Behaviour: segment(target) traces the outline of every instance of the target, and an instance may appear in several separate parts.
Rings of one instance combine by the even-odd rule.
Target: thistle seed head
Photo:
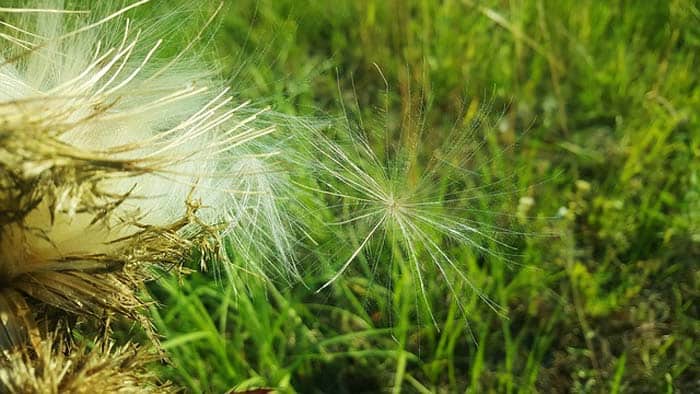
[[[274,186],[264,162],[273,153],[257,151],[252,142],[272,133],[273,126],[259,126],[257,120],[262,111],[250,109],[247,103],[234,104],[231,95],[212,76],[212,71],[188,54],[192,44],[166,60],[158,56],[164,41],[153,35],[157,28],[128,19],[129,11],[149,1],[141,0],[111,12],[56,9],[40,5],[17,8],[0,8],[0,204],[0,282],[6,301],[0,302],[1,324],[12,333],[6,344],[21,342],[21,338],[36,330],[30,312],[36,302],[71,314],[94,317],[115,314],[142,321],[143,304],[136,295],[143,283],[153,277],[155,271],[178,271],[198,250],[202,267],[207,261],[223,259],[222,236],[229,235],[237,246],[252,242],[250,238],[237,237],[239,227],[270,228],[271,251],[281,253],[284,259],[263,261],[281,273],[294,272],[283,216],[277,213]],[[271,272],[268,266],[259,271]]]

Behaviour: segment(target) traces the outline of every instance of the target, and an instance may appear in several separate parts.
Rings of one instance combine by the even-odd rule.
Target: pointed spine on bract
[[[150,368],[149,364],[158,359],[158,355],[147,351],[135,344],[131,343],[119,346],[105,338],[99,338],[90,348],[85,344],[72,344],[52,334],[41,340],[35,348],[17,347],[0,351],[0,389],[3,393],[24,394],[95,393],[177,393],[176,388],[168,382],[160,382],[155,374]]]

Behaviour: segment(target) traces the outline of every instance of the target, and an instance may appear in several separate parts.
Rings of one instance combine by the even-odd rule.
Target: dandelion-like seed
[[[489,181],[473,168],[485,141],[474,138],[475,130],[485,125],[485,113],[473,118],[470,128],[455,130],[444,142],[443,146],[425,155],[424,141],[420,141],[421,125],[406,124],[400,142],[391,141],[390,131],[385,128],[385,154],[381,158],[373,147],[372,132],[366,129],[360,116],[357,125],[348,124],[349,128],[355,130],[349,143],[332,141],[321,135],[315,135],[307,141],[315,158],[314,169],[319,179],[319,187],[312,189],[326,195],[346,218],[328,225],[340,226],[358,235],[358,243],[337,271],[318,291],[325,289],[338,279],[362,253],[376,256],[367,258],[376,266],[382,258],[381,251],[386,249],[392,262],[406,263],[434,325],[439,328],[426,294],[428,287],[426,272],[435,268],[465,314],[458,292],[464,287],[470,289],[499,314],[504,310],[479,289],[470,278],[465,265],[448,250],[458,246],[465,246],[483,256],[503,255],[502,250],[514,250],[513,246],[503,240],[504,236],[515,234],[512,230],[484,220],[484,216],[496,220],[501,214],[484,205],[484,198],[494,198],[500,193],[492,191],[500,186],[502,195],[504,179]],[[427,159],[428,165],[418,164]],[[399,250],[400,256],[392,251]]]

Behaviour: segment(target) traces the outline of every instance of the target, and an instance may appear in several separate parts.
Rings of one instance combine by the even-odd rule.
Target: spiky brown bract
[[[4,393],[30,394],[89,393],[173,393],[177,390],[168,383],[160,383],[154,373],[146,366],[157,357],[134,344],[118,346],[108,340],[100,340],[90,348],[84,345],[70,346],[52,335],[41,342],[36,349],[16,348],[12,350],[5,350],[0,357],[0,391]]]

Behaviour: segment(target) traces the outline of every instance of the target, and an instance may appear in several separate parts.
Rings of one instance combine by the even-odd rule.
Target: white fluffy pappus
[[[246,102],[237,104],[208,68],[188,55],[193,42],[168,60],[158,58],[164,42],[155,36],[152,24],[141,28],[126,15],[149,0],[142,0],[110,12],[65,11],[61,2],[16,8],[0,7],[0,166],[4,190],[0,208],[0,278],[4,284],[36,272],[81,271],[109,272],[109,259],[129,242],[154,229],[167,228],[168,251],[182,239],[181,249],[188,250],[187,237],[210,225],[219,236],[226,235],[240,250],[255,248],[278,257],[265,256],[259,259],[265,267],[256,267],[257,273],[296,276],[287,218],[277,210],[275,179],[266,166],[275,151],[250,142],[272,133],[273,126],[258,126],[256,120],[262,111],[251,110]],[[143,256],[142,260],[162,259],[167,253],[146,248],[154,256]],[[268,235],[264,238],[256,237],[262,230]],[[141,256],[126,256],[138,261]]]

